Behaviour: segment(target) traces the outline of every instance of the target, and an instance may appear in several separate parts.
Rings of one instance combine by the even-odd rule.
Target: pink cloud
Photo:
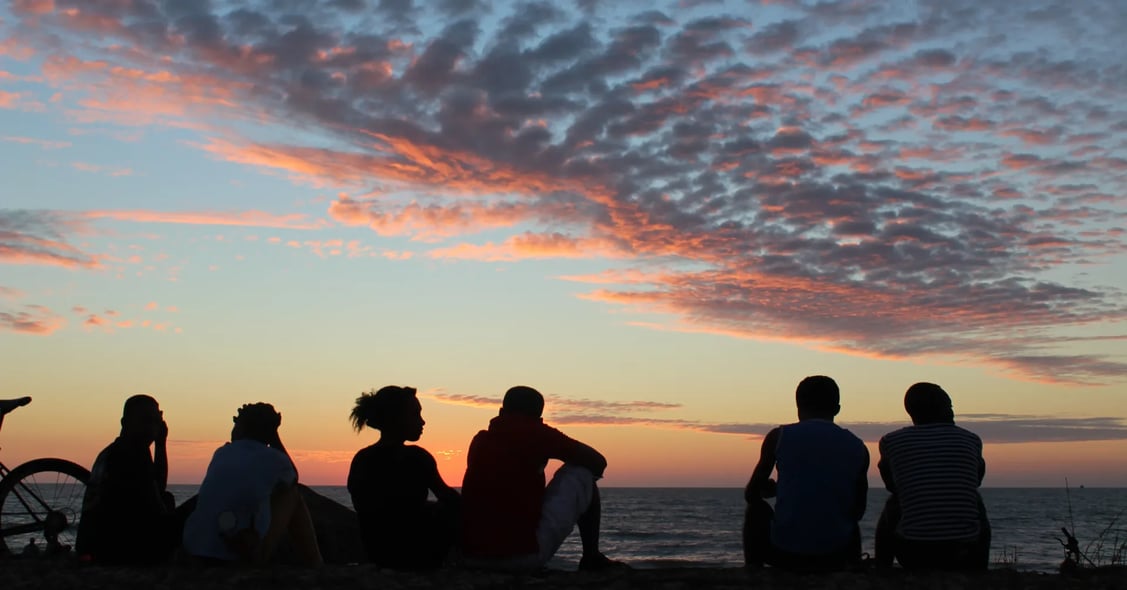
[[[526,201],[479,202],[465,201],[449,205],[426,205],[414,202],[403,205],[384,203],[381,199],[361,201],[342,196],[329,206],[329,215],[336,220],[347,225],[366,225],[381,235],[407,235],[423,241],[433,241],[452,236],[479,232],[487,229],[511,227],[520,223],[544,219],[564,220],[576,217],[574,210],[567,204],[556,205]]]
[[[5,311],[0,311],[0,331],[8,331],[21,334],[42,335],[49,335],[63,327],[66,323],[65,318],[57,315],[47,307],[36,305],[24,305],[22,311],[11,312]]]
[[[0,263],[13,264],[47,265],[69,268],[97,268],[101,266],[98,259],[65,242],[14,232],[6,233],[0,230]]]
[[[45,150],[51,150],[67,148],[73,145],[71,142],[63,141],[56,141],[33,138],[14,136],[0,137],[0,141],[29,145],[33,145]]]
[[[235,92],[248,89],[244,83],[229,79],[220,79],[196,72],[174,72],[167,69],[168,64],[145,54],[135,54],[136,67],[118,65],[105,60],[85,60],[72,55],[53,54],[47,59],[43,67],[43,74],[49,82],[68,91],[75,99],[78,108],[69,108],[65,113],[70,120],[84,124],[107,123],[126,126],[143,126],[155,124],[201,129],[210,127],[197,119],[199,115],[211,113],[233,113],[236,109]],[[111,34],[119,32],[119,24],[106,16],[87,21],[95,28],[108,30]],[[257,118],[262,115],[249,111],[241,117]]]
[[[497,245],[491,242],[480,245],[463,243],[451,247],[432,250],[427,255],[433,258],[472,260],[496,262],[536,259],[561,258],[615,258],[626,257],[627,253],[611,242],[606,240],[583,238],[576,238],[558,233],[544,234],[536,234],[527,232],[509,238]]]
[[[169,212],[146,210],[95,210],[82,212],[81,216],[86,219],[107,219],[130,222],[230,226],[265,227],[288,229],[319,229],[327,226],[325,220],[312,220],[302,214],[285,214],[281,215],[252,210],[248,211],[216,212],[201,211]]]
[[[996,124],[992,121],[977,117],[946,116],[939,119],[933,122],[933,126],[937,129],[945,131],[990,131],[996,128]]]
[[[863,99],[862,104],[866,109],[875,109],[905,105],[911,103],[911,98],[904,93],[897,91],[887,91],[868,95]]]
[[[594,188],[581,183],[538,173],[525,172],[503,162],[492,160],[470,152],[454,150],[412,141],[406,138],[372,133],[369,153],[280,145],[254,144],[240,145],[215,139],[202,148],[228,161],[292,173],[300,178],[324,180],[343,185],[356,184],[368,178],[379,178],[384,182],[427,187],[438,194],[518,194],[549,193],[562,190],[579,190],[585,192]]]
[[[124,176],[129,176],[133,175],[133,171],[129,168],[108,167],[84,162],[72,162],[71,167],[78,171],[91,173],[102,174],[115,177]]]
[[[1058,144],[1061,139],[1060,133],[1055,131],[1050,131],[1026,129],[1010,129],[1002,132],[1002,136],[1014,137],[1018,138],[1024,143],[1031,146],[1049,146]]]
[[[615,401],[568,397],[560,395],[545,394],[546,409],[554,413],[567,412],[581,413],[596,412],[604,412],[616,414],[629,414],[671,410],[681,408],[683,404],[640,400],[634,401]],[[426,396],[442,403],[489,409],[498,409],[503,401],[501,397],[466,394],[455,394],[442,391],[427,392]]]
[[[45,109],[42,104],[30,99],[28,93],[19,93],[0,90],[0,109],[8,109],[30,111],[41,111]]]
[[[1002,159],[1002,164],[1006,167],[1015,170],[1021,170],[1042,165],[1044,162],[1040,157],[1033,154],[1006,154]]]
[[[30,14],[41,15],[50,13],[55,11],[55,5],[54,0],[14,0],[12,7],[15,12],[21,12]]]
[[[990,32],[988,9],[970,5],[944,22],[891,24],[867,2],[804,4],[789,20],[744,40],[719,20],[670,15],[657,27],[619,22],[606,10],[607,27],[581,27],[591,16],[564,10],[525,42],[512,43],[512,30],[490,24],[518,17],[522,8],[499,7],[497,17],[439,29],[417,26],[408,14],[392,36],[381,36],[317,3],[292,7],[308,28],[265,19],[249,34],[230,10],[204,10],[199,21],[215,24],[224,35],[196,35],[197,20],[138,13],[132,4],[78,4],[43,18],[15,10],[29,37],[47,52],[43,74],[70,107],[62,114],[75,122],[188,126],[214,137],[201,146],[216,158],[321,186],[345,185],[370,194],[354,199],[342,195],[326,207],[333,221],[417,240],[463,242],[471,233],[491,231],[485,244],[458,243],[426,253],[431,257],[500,261],[556,257],[608,257],[662,272],[641,283],[607,284],[590,299],[671,315],[676,324],[742,337],[769,337],[774,333],[862,356],[954,355],[964,360],[1000,358],[1038,378],[1071,360],[1037,353],[1050,331],[1124,318],[1123,296],[1113,289],[1085,288],[1058,278],[1110,249],[1122,217],[1107,196],[1119,195],[1126,163],[1111,151],[1122,142],[1115,66],[1103,49],[1120,39],[1112,26],[1075,39],[1078,57],[1065,61],[1038,35],[1015,43]],[[348,242],[288,238],[291,247],[329,257],[350,252]],[[1103,379],[1122,363],[1100,363],[1094,356],[1076,360],[1070,379]],[[1065,162],[1050,141],[1059,129],[1061,137],[1089,139]],[[1093,184],[1093,188],[1053,194],[1045,184]],[[249,128],[259,138],[301,138],[292,146],[239,136]],[[947,43],[943,26],[965,31],[966,42]],[[31,232],[39,239],[65,243],[67,232]],[[131,25],[141,19],[169,35],[148,35]],[[359,245],[351,252],[398,256],[395,251]],[[1097,92],[1063,94],[1089,80]],[[1012,337],[981,335],[986,324]],[[1017,141],[1028,154],[1011,154]]]

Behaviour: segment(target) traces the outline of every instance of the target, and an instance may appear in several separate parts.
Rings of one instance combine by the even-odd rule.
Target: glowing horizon
[[[908,422],[901,405],[904,389],[918,380],[940,383],[954,397],[957,420],[987,440],[988,486],[1127,485],[1127,80],[1119,35],[1126,22],[1116,2],[904,2],[773,0],[638,4],[343,0],[327,3],[17,0],[0,9],[0,167],[5,176],[0,215],[0,340],[4,355],[0,398],[33,395],[36,402],[7,419],[0,436],[5,464],[52,454],[87,464],[116,434],[121,403],[132,393],[149,393],[160,401],[170,424],[173,481],[198,481],[235,408],[248,401],[270,401],[284,414],[283,435],[308,483],[342,483],[352,454],[377,436],[348,430],[349,405],[360,391],[396,383],[420,388],[428,427],[420,444],[435,453],[448,482],[459,484],[469,438],[488,423],[505,388],[523,382],[548,394],[547,421],[607,454],[607,485],[744,485],[769,427],[794,420],[793,387],[805,375],[830,374],[843,389],[841,423],[869,441]]]

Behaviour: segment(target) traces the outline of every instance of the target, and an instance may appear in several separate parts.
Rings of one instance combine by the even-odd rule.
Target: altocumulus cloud
[[[75,121],[120,125],[194,125],[202,121],[239,120],[249,130],[246,138],[212,137],[201,145],[216,157],[346,187],[326,213],[338,222],[439,243],[435,256],[499,261],[554,257],[606,259],[612,265],[589,300],[671,315],[670,328],[790,339],[850,353],[893,358],[929,355],[987,364],[1022,378],[1069,383],[1105,383],[1127,375],[1127,364],[1118,356],[1061,353],[1059,336],[1071,328],[1126,319],[1123,294],[1071,272],[1077,264],[1101,264],[1124,254],[1124,192],[1127,80],[1120,39],[1127,17],[1117,0],[1038,3],[919,0],[891,10],[851,1],[651,4],[644,10],[539,2],[490,5],[474,2],[174,2],[17,2],[5,26],[22,53],[42,62],[45,84],[65,90]],[[0,237],[4,259],[90,267],[97,261],[26,223]],[[277,143],[254,133],[254,124],[298,127],[321,136],[316,145]],[[509,240],[481,243],[474,236],[488,229],[512,230]]]

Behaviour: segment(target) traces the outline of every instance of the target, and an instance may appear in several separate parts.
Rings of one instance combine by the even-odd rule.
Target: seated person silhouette
[[[299,566],[319,567],[323,562],[310,515],[297,487],[297,471],[280,438],[279,431],[281,416],[269,403],[244,404],[234,418],[231,441],[215,451],[199,490],[197,507],[185,524],[183,542],[185,551],[208,564],[241,563],[259,565],[269,563],[282,539],[287,539]]]
[[[879,566],[891,566],[894,558],[906,569],[984,570],[988,568],[991,530],[979,490],[985,471],[982,442],[976,434],[955,425],[951,399],[941,387],[932,383],[916,383],[907,390],[903,403],[914,424],[883,436],[879,443],[880,457],[878,467],[886,487],[891,494],[886,503],[876,530],[876,561]]]
[[[365,393],[358,398],[351,414],[351,420],[358,433],[366,426],[380,431],[380,438],[376,443],[361,450],[354,456],[348,475],[348,489],[359,521],[362,538],[369,560],[382,567],[407,570],[427,570],[441,567],[454,542],[459,518],[460,495],[446,484],[439,473],[434,457],[422,447],[404,443],[418,441],[422,435],[424,423],[415,387],[386,386],[373,393]],[[428,502],[428,492],[433,492],[438,502]]]
[[[745,491],[747,507],[743,533],[745,564],[751,568],[765,564],[796,571],[830,571],[847,567],[861,560],[859,521],[865,512],[867,492],[868,450],[860,439],[832,422],[840,410],[838,385],[826,375],[804,378],[797,387],[796,398],[799,422],[773,428],[763,440],[760,457]],[[763,498],[776,497],[774,510]],[[777,483],[769,477],[777,469]]]
[[[148,395],[136,395],[127,399],[124,405],[119,436],[98,455],[93,465],[83,500],[82,516],[77,529],[76,552],[80,559],[98,564],[117,565],[153,565],[169,560],[180,544],[180,536],[184,520],[192,507],[190,501],[177,510],[172,495],[166,490],[168,476],[167,443],[168,429],[157,401]]]
[[[599,551],[601,503],[596,480],[602,477],[607,464],[604,456],[591,447],[567,436],[541,421],[545,398],[532,387],[518,386],[507,390],[498,416],[491,420],[487,430],[479,431],[470,444],[462,490],[463,510],[461,541],[466,565],[472,567],[515,571],[536,570],[544,567],[577,524],[583,546],[580,570],[596,570],[625,566],[608,558]],[[564,462],[545,489],[545,470],[549,458]]]

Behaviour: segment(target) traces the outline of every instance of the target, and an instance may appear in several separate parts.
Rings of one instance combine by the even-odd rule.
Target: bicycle
[[[65,553],[74,547],[87,483],[90,477],[90,471],[74,462],[57,458],[41,458],[30,460],[10,469],[0,461],[0,556],[12,553],[9,543],[26,543],[20,551],[26,554],[37,553],[36,540],[43,540],[43,550],[49,554]],[[30,396],[11,400],[0,400],[0,426],[6,414],[31,402]]]

